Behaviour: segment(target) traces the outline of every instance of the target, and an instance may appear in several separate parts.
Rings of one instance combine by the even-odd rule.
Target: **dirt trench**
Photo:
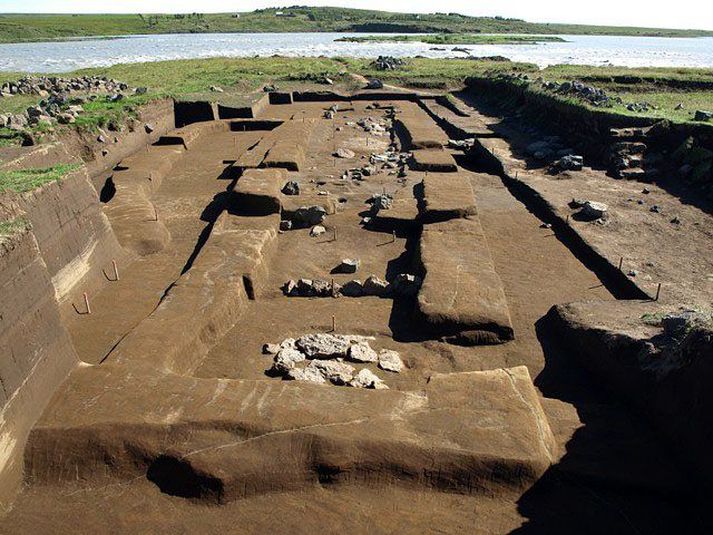
[[[122,270],[120,279],[92,298],[93,314],[72,317],[67,326],[80,358],[93,366],[69,378],[36,428],[27,466],[28,485],[5,520],[12,533],[52,525],[53,531],[88,530],[112,521],[117,531],[176,528],[179,531],[222,529],[240,521],[246,532],[274,529],[307,532],[329,523],[331,529],[356,525],[372,531],[424,531],[424,525],[438,526],[443,531],[503,532],[519,529],[552,532],[663,532],[695,522],[684,476],[666,446],[637,415],[603,391],[572,362],[545,318],[553,304],[584,300],[615,300],[604,276],[589,268],[497,175],[489,174],[479,163],[442,148],[456,157],[458,175],[471,185],[491,259],[503,287],[515,340],[494,345],[454,346],[425,331],[414,316],[414,298],[301,298],[284,296],[280,288],[288,279],[322,278],[341,284],[373,274],[392,282],[401,273],[417,273],[421,224],[416,211],[403,216],[406,228],[371,228],[360,224],[373,194],[392,193],[395,200],[412,200],[414,189],[429,173],[407,169],[401,181],[387,169],[361,181],[341,177],[348,170],[368,163],[369,154],[383,153],[393,141],[401,150],[420,137],[426,140],[448,138],[430,117],[413,102],[380,100],[377,108],[367,100],[340,101],[334,119],[322,118],[333,102],[302,102],[267,106],[260,119],[276,122],[315,120],[309,139],[286,140],[301,145],[305,163],[285,176],[301,184],[299,198],[281,197],[283,213],[303,203],[327,206],[325,235],[310,237],[311,227],[276,233],[279,218],[246,216],[231,194],[243,171],[234,165],[249,148],[255,148],[272,130],[216,129],[193,144],[151,198],[171,238],[163,250],[139,258]],[[396,349],[406,365],[399,375],[366,366],[386,380],[390,394],[347,387],[299,385],[266,375],[271,359],[262,354],[262,345],[313,332],[337,332],[373,336],[373,347]],[[180,340],[184,334],[165,330],[201,328],[201,346],[189,345],[189,362],[181,369],[132,347],[131,353],[120,348],[157,313],[190,294],[189,306],[195,304],[196,317],[156,323],[159,340]],[[242,252],[235,233],[274,228],[274,250],[266,254],[265,271],[245,277],[228,270],[211,275],[211,265],[231,266]],[[509,420],[529,391],[515,388],[513,402],[505,385],[476,374],[525,366],[537,409],[525,409],[520,419]],[[370,135],[354,123],[367,116],[386,119],[394,106],[419,129],[402,138],[392,132]],[[224,305],[235,314],[224,320],[205,317],[202,299],[225,300],[224,293],[236,292]],[[544,424],[554,440],[554,454],[535,457],[534,429]],[[434,386],[442,376],[453,382],[453,399],[441,407],[434,401],[441,394]],[[501,466],[478,483],[463,484],[463,474],[479,474],[485,458]],[[493,408],[503,414],[504,436],[483,433]],[[294,429],[349,421],[342,432],[294,433]],[[362,260],[356,275],[331,273],[343,257]],[[473,456],[454,461],[437,476],[424,475],[456,451]],[[522,461],[515,470],[505,452],[518,437],[512,456],[534,455],[531,465]],[[254,449],[231,456],[227,444],[257,441]],[[427,428],[442,429],[455,450],[428,437]],[[219,453],[191,462],[188,452],[217,449]],[[483,425],[464,443],[460,428]],[[354,158],[334,158],[337,147],[354,151]],[[277,477],[282,455],[291,480]],[[68,456],[61,461],[46,456],[50,447]],[[134,387],[140,390],[131,402],[123,401]],[[72,416],[74,407],[84,406],[87,414]],[[245,465],[264,466],[266,472],[246,470]],[[378,407],[392,415],[384,422]],[[86,430],[86,440],[72,429]],[[472,412],[458,413],[457,404]]]

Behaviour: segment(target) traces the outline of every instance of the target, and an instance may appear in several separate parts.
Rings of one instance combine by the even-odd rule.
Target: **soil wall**
[[[0,346],[2,350],[0,361],[0,509],[8,506],[22,477],[22,452],[29,431],[44,409],[56,389],[79,362],[68,333],[62,324],[51,276],[32,231],[25,230],[0,243]]]

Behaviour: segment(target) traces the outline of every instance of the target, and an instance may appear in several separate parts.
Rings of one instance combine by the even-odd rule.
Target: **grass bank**
[[[347,58],[299,58],[271,57],[267,58],[218,58],[170,61],[117,65],[105,68],[89,69],[63,75],[70,76],[81,74],[106,76],[120,80],[132,86],[145,86],[149,91],[144,95],[131,95],[116,103],[98,99],[85,105],[85,113],[79,116],[75,127],[89,129],[105,126],[109,121],[121,119],[136,112],[140,106],[152,100],[169,97],[181,100],[202,100],[219,101],[227,105],[248,105],[262,95],[262,87],[271,82],[283,90],[311,88],[336,89],[351,91],[360,87],[350,73],[380,78],[387,83],[413,88],[445,90],[459,88],[468,76],[495,76],[501,73],[525,73],[532,79],[540,77],[552,81],[580,80],[604,89],[612,96],[618,95],[626,102],[648,102],[658,108],[645,113],[630,112],[618,104],[614,111],[634,115],[666,118],[679,122],[691,121],[696,109],[713,110],[713,71],[705,69],[622,68],[618,67],[556,66],[540,70],[533,64],[481,59],[439,59],[411,58],[396,70],[378,71],[369,59]],[[0,98],[0,113],[17,113],[36,103],[40,97],[29,95]],[[0,129],[0,145],[17,143],[17,133]],[[20,74],[1,74],[0,81],[17,79]],[[326,78],[332,79],[334,86],[319,84]],[[219,86],[224,92],[210,91],[212,86]],[[53,126],[55,130],[71,127]]]
[[[109,14],[87,15],[23,14],[0,14],[0,42],[42,41],[95,36],[121,36],[141,34],[258,32],[353,32],[422,33],[492,33],[605,35],[683,37],[713,36],[713,32],[698,30],[679,30],[639,27],[592,26],[565,24],[532,23],[521,20],[498,17],[471,17],[453,13],[415,14],[345,8],[296,6],[288,8],[272,8],[246,12],[207,14]]]

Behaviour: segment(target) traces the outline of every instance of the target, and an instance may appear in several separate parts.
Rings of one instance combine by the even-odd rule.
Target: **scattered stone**
[[[224,91],[221,87],[217,86],[210,86],[210,91],[214,92],[223,93]]]
[[[288,220],[281,220],[280,225],[280,230],[284,231],[288,231],[292,229],[292,221]]]
[[[154,125],[150,123],[146,123],[144,126],[145,131],[149,134],[153,132],[155,129]]]
[[[676,216],[670,220],[670,223],[674,224],[679,225],[681,222],[680,218],[677,216]]]
[[[458,140],[449,139],[448,143],[448,147],[453,149],[464,150],[470,150],[474,146],[475,142],[475,138],[466,138],[468,139]]]
[[[359,269],[360,263],[360,259],[351,259],[347,258],[342,260],[335,270],[335,272],[340,273],[346,273],[344,274],[355,273]]]
[[[364,368],[358,372],[348,384],[355,388],[385,389],[389,388],[381,379],[368,369]]]
[[[287,349],[281,349],[275,356],[271,370],[276,374],[283,375],[287,373],[290,369],[294,368],[297,363],[305,360],[305,355],[298,350],[286,348]]]
[[[713,112],[709,111],[700,110],[696,110],[695,114],[694,115],[694,120],[697,121],[701,121],[705,122],[710,121],[713,117]]]
[[[266,343],[265,345],[264,343],[262,350],[263,354],[268,354],[275,355],[279,352],[281,348],[280,345],[276,344]]]
[[[628,271],[627,275],[631,277],[636,277],[638,273],[636,270],[631,270],[629,271]]]
[[[366,89],[374,90],[383,89],[384,84],[383,83],[380,79],[376,78],[372,78],[367,81]]]
[[[576,155],[568,154],[559,159],[555,161],[551,168],[551,172],[558,173],[562,171],[578,171],[582,169],[583,165],[583,157]]]
[[[338,148],[333,154],[335,157],[345,159],[351,159],[355,157],[355,153],[351,150],[346,148]]]
[[[308,382],[319,384],[325,384],[326,380],[321,371],[315,367],[311,367],[307,366],[306,368],[293,368],[289,370],[285,376],[285,379]]]
[[[378,357],[378,367],[384,370],[399,373],[402,371],[403,365],[402,361],[398,352],[391,350],[385,350],[380,350]]]
[[[371,275],[364,281],[363,288],[364,295],[371,296],[377,296],[382,297],[388,295],[390,290],[388,282],[385,281],[373,275]]]
[[[606,218],[608,213],[608,206],[604,203],[593,201],[585,201],[583,204],[578,216],[585,221],[592,221]]]
[[[654,205],[650,207],[650,212],[657,213],[661,213],[661,209],[660,208],[658,205]]]
[[[374,194],[367,202],[371,204],[371,209],[372,213],[376,215],[381,210],[387,210],[392,208],[393,204],[393,195],[388,193],[383,193],[381,194]]]
[[[322,206],[315,205],[311,206],[304,206],[300,207],[292,214],[291,219],[295,228],[304,228],[318,225],[323,221],[327,214],[326,210]]]
[[[320,225],[316,225],[311,229],[310,234],[311,237],[316,237],[326,233],[326,229],[325,227]]]
[[[298,181],[288,181],[281,190],[283,194],[291,196],[298,195],[300,194],[300,187]]]
[[[368,342],[360,342],[349,347],[347,356],[350,361],[365,363],[378,361],[378,354],[369,346]]]
[[[341,287],[340,293],[345,296],[350,297],[361,297],[364,293],[364,288],[360,280],[353,280],[348,282]]]
[[[312,360],[304,370],[316,370],[328,381],[336,385],[347,385],[352,381],[354,374],[354,367],[343,362],[336,361]]]

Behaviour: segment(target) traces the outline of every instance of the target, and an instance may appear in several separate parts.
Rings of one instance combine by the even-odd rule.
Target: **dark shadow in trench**
[[[579,534],[586,533],[700,533],[702,518],[688,479],[665,442],[640,414],[617,399],[573,360],[575,356],[560,343],[549,313],[536,323],[536,332],[545,356],[545,367],[535,380],[535,384],[546,398],[559,400],[575,407],[582,426],[575,430],[560,461],[549,468],[541,478],[518,499],[518,512],[528,520],[515,533]],[[556,434],[558,426],[566,432],[567,423],[550,417],[550,424]]]

